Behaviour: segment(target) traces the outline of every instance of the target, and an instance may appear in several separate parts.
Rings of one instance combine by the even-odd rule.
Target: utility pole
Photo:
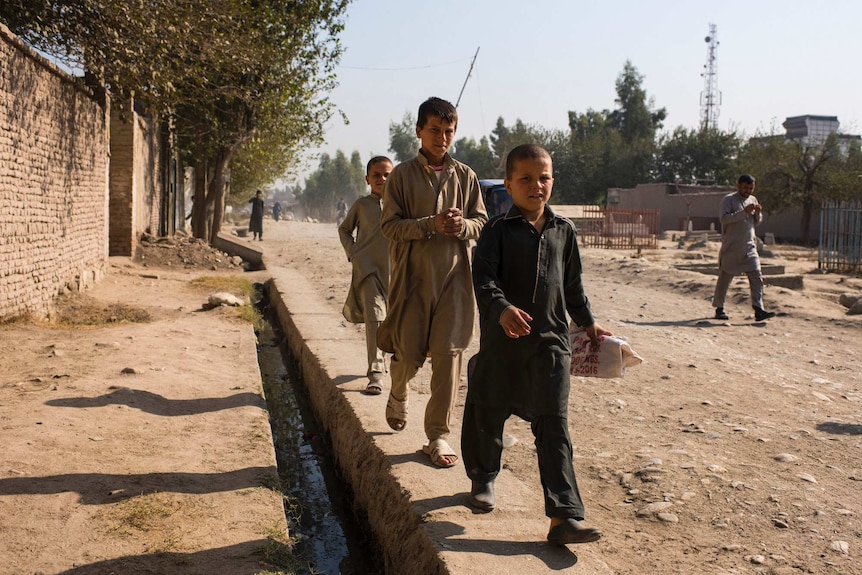
[[[717,88],[717,50],[719,43],[717,39],[717,25],[709,23],[709,35],[705,37],[705,41],[708,45],[707,59],[702,76],[704,80],[704,89],[701,93],[700,98],[701,109],[700,114],[700,127],[702,131],[717,129],[717,121],[719,114],[719,107],[721,103],[721,93]]]
[[[480,47],[477,47],[476,53],[475,53],[473,58],[466,78],[463,84],[457,100],[455,106],[457,108],[460,102],[463,92],[470,77],[472,73],[475,62],[479,52]]]

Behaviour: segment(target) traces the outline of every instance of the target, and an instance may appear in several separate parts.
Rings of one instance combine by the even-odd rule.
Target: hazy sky
[[[438,0],[427,3],[413,0],[356,0],[350,5],[342,41],[346,51],[337,70],[339,86],[330,97],[350,121],[346,126],[337,115],[327,126],[326,144],[313,153],[359,152],[364,162],[374,154],[388,154],[389,122],[400,122],[407,111],[415,116],[418,105],[430,95],[456,102],[466,79],[472,57],[479,47],[478,58],[460,100],[457,138],[487,136],[501,115],[508,126],[517,121],[565,130],[569,111],[614,109],[615,82],[628,59],[644,77],[643,86],[657,107],[667,108],[666,128],[699,126],[709,23],[717,25],[717,84],[722,96],[718,120],[719,129],[736,128],[748,134],[780,125],[786,117],[809,114],[837,116],[845,133],[862,133],[862,74],[857,63],[862,54],[862,0],[639,0],[596,1],[572,0]],[[318,164],[310,153],[307,167],[297,174],[301,182]]]

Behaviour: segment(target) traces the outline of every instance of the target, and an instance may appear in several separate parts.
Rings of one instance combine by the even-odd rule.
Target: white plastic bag
[[[570,374],[574,376],[606,378],[619,378],[625,375],[626,368],[635,366],[643,362],[643,358],[636,353],[627,342],[625,338],[618,336],[600,336],[598,346],[593,348],[585,330],[570,322],[569,335],[571,346],[571,361]]]

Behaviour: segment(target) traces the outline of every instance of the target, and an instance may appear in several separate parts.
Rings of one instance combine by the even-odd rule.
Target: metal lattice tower
[[[705,37],[705,41],[708,45],[707,59],[702,76],[704,80],[704,89],[701,93],[700,98],[701,109],[700,114],[700,130],[717,130],[717,121],[719,114],[719,107],[721,103],[721,94],[717,86],[717,50],[719,43],[717,39],[717,25],[709,23],[709,35]]]

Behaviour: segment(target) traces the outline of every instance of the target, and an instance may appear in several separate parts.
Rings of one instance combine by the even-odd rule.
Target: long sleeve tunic
[[[763,221],[762,213],[755,216],[745,212],[745,206],[754,203],[759,203],[753,195],[743,198],[739,193],[735,192],[725,196],[720,203],[719,215],[722,228],[722,242],[719,254],[719,266],[721,270],[734,275],[741,274],[759,269],[760,265],[755,234],[755,227]]]
[[[252,208],[248,231],[253,232],[262,233],[262,223],[265,207],[265,203],[262,198],[252,197],[248,202],[252,204]]]
[[[567,313],[578,325],[586,327],[595,324],[580,276],[582,270],[574,225],[570,220],[555,215],[550,207],[545,208],[546,222],[540,234],[522,215],[516,206],[512,206],[506,214],[493,218],[483,230],[474,256],[473,278],[481,326],[480,351],[470,360],[467,402],[496,407],[507,407],[529,422],[537,415],[567,416],[570,381],[570,350]],[[500,314],[511,305],[520,308],[532,317],[530,334],[516,339],[507,337],[499,323]]]
[[[389,242],[383,235],[380,227],[382,199],[374,194],[369,194],[353,202],[343,222],[338,226],[339,238],[348,260],[352,263],[352,279],[343,312],[344,318],[353,323],[362,323],[367,319],[383,320],[386,316],[386,298],[389,282]],[[373,296],[380,296],[380,301],[370,310],[364,309],[362,302],[368,300],[359,293],[360,288],[374,290]],[[373,278],[373,282],[365,282],[369,278]]]
[[[468,240],[477,239],[487,217],[477,176],[469,167],[446,155],[442,171],[438,178],[424,156],[420,154],[413,159],[396,166],[387,180],[383,201],[381,227],[384,235],[390,240],[390,256],[391,274],[387,317],[378,333],[378,346],[383,350],[400,354],[404,359],[421,363],[428,353],[453,353],[461,351],[469,345],[472,334],[475,311],[468,254]],[[463,230],[458,238],[434,233],[434,216],[452,207],[461,209],[464,220]]]

